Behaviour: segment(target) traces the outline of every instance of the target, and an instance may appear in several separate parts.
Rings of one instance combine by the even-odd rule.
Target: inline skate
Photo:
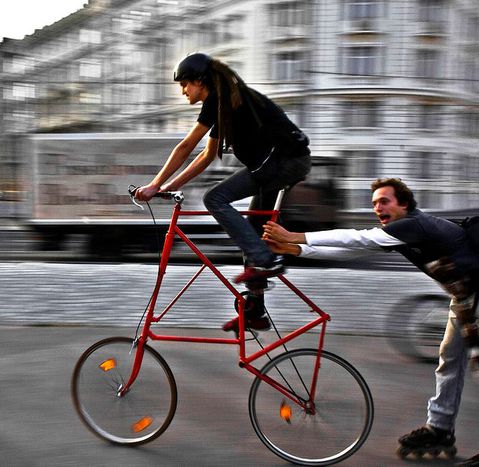
[[[454,432],[440,429],[427,425],[414,430],[410,433],[400,437],[398,441],[400,445],[397,451],[398,456],[403,460],[410,454],[419,458],[427,454],[437,458],[443,451],[447,458],[454,458],[458,450],[455,446],[455,439]]]

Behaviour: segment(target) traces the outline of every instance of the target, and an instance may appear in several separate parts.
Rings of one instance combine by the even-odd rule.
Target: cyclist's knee
[[[216,186],[209,189],[203,196],[203,202],[208,211],[212,211],[220,209],[224,205],[228,204],[222,195],[220,189],[219,191]]]

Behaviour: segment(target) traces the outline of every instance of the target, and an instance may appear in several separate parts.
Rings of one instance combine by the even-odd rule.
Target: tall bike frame
[[[155,286],[144,314],[144,323],[140,334],[133,338],[111,338],[98,342],[85,351],[75,367],[72,382],[72,395],[78,414],[87,427],[99,436],[113,443],[133,445],[145,443],[159,436],[169,425],[176,409],[176,385],[172,372],[162,357],[147,344],[152,341],[237,345],[239,366],[255,376],[249,398],[249,411],[253,427],[263,443],[277,455],[293,463],[304,465],[329,465],[343,460],[358,450],[367,438],[373,422],[373,401],[367,384],[357,370],[343,359],[323,349],[329,316],[283,275],[276,278],[304,303],[315,316],[310,322],[281,336],[254,352],[248,354],[246,345],[245,298],[184,232],[178,223],[181,216],[205,216],[211,214],[207,211],[182,210],[183,194],[179,192],[165,192],[157,196],[175,201],[169,227],[165,237]],[[167,335],[154,332],[150,327],[160,322],[198,278],[207,267],[235,298],[239,319],[239,332],[236,338]],[[199,269],[160,313],[155,315],[156,304],[167,268],[175,238],[181,239],[201,261]],[[103,384],[109,388],[109,397],[115,399],[115,411],[123,399],[134,399],[135,410],[130,400],[124,414],[125,420],[109,421],[106,428],[102,417],[96,415],[99,393]],[[285,344],[320,325],[317,348],[288,351]],[[245,216],[267,216],[277,221],[284,191],[280,191],[273,210],[253,210],[240,211]],[[151,398],[160,384],[170,388],[161,405]],[[327,440],[316,433],[322,431],[326,424],[334,434]],[[260,370],[253,364],[265,355],[270,361]],[[270,353],[283,345],[286,352],[272,358]],[[160,376],[156,381],[146,382],[150,371]],[[349,407],[344,421],[340,417],[345,405]],[[120,355],[129,361],[120,367]],[[104,399],[101,403],[107,407],[111,399]],[[140,388],[143,401],[138,403]],[[344,433],[344,424],[351,433]],[[324,443],[320,448],[314,443]],[[332,388],[326,393],[327,384]]]

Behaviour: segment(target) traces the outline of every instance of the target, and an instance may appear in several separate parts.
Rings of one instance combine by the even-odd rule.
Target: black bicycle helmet
[[[190,81],[199,80],[204,81],[207,77],[209,65],[212,59],[209,55],[201,53],[195,53],[188,56],[177,65],[174,74],[174,80],[179,81],[186,80]]]

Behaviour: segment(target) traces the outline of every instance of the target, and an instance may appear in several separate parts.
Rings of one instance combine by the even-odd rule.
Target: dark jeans
[[[231,206],[231,202],[253,196],[250,207],[256,209],[272,209],[278,191],[287,186],[291,186],[304,179],[311,167],[311,159],[308,155],[299,157],[277,156],[276,165],[270,171],[266,171],[258,177],[246,168],[240,170],[206,192],[203,199],[206,208],[242,250],[248,264],[259,266],[267,266],[273,261],[274,255],[268,246],[261,238],[262,227],[264,220],[253,219],[251,223],[243,217],[238,211]]]

